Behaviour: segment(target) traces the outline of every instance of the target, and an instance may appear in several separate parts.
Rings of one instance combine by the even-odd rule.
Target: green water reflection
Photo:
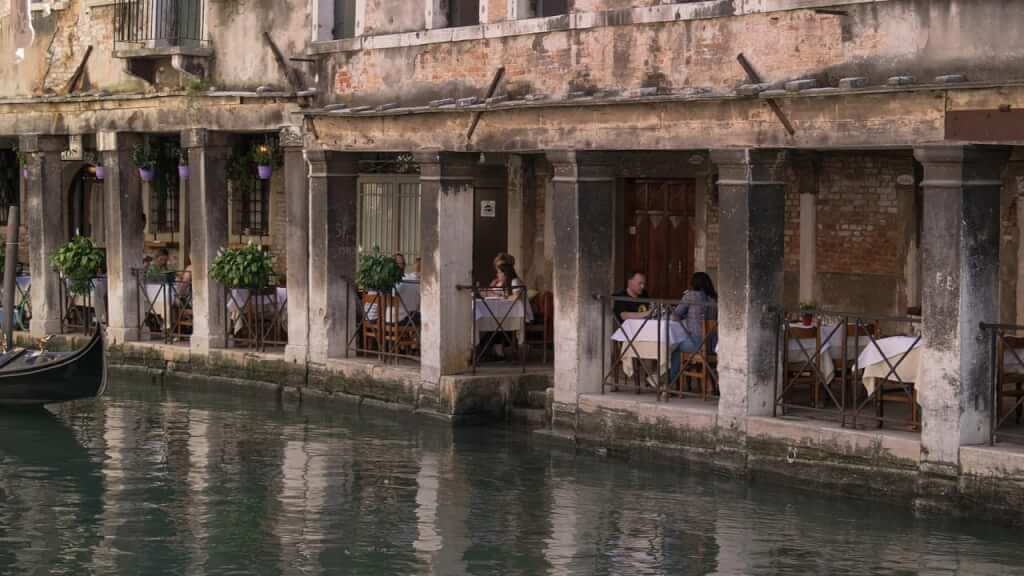
[[[148,385],[114,382],[107,398],[46,411],[0,413],[0,574],[484,574],[1019,574],[1024,563],[1020,532],[973,522],[915,518],[908,508],[817,495],[773,485],[750,484],[680,466],[633,463],[575,454],[518,432],[486,428],[458,429],[404,414],[336,405],[322,408],[286,406],[233,391],[162,390]]]

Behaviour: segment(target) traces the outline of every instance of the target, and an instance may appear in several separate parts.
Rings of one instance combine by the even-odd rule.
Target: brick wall
[[[904,238],[900,219],[910,215],[900,215],[896,178],[901,174],[913,174],[913,161],[910,153],[880,153],[831,153],[823,156],[817,203],[817,256],[819,273],[843,273],[903,275],[902,255]]]

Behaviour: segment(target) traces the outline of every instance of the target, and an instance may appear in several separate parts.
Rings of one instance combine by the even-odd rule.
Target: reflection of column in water
[[[201,574],[208,560],[208,531],[207,520],[209,504],[207,490],[209,483],[210,454],[209,421],[210,414],[204,410],[188,410],[188,445],[189,465],[187,477],[187,483],[189,487],[188,522],[193,541],[190,553],[190,560],[187,574]]]
[[[325,537],[321,529],[321,514],[324,506],[326,493],[326,456],[328,449],[326,444],[304,440],[288,441],[285,447],[281,472],[280,517],[274,528],[281,548],[281,570],[286,572],[298,569],[302,574],[319,571],[321,543]],[[293,433],[285,432],[286,437],[303,435],[301,430]]]
[[[436,453],[424,447],[420,447],[419,458],[420,469],[417,475],[417,538],[414,544],[417,556],[421,558],[432,573],[456,576],[466,573],[464,555],[469,546],[469,539],[466,534],[467,508],[465,501],[469,496],[470,487],[465,484],[459,476],[459,471],[454,469],[452,461],[453,448],[449,446],[442,452]],[[441,478],[447,478],[449,482],[441,487]],[[439,496],[443,494],[447,497],[443,502]]]
[[[643,573],[654,573],[659,571],[664,559],[663,553],[665,541],[660,511],[656,508],[652,509],[647,507],[652,503],[656,503],[657,499],[646,499],[638,497],[625,499],[630,504],[621,511],[618,551],[612,561],[612,573],[618,573],[632,571]]]
[[[124,451],[125,447],[126,412],[119,406],[106,404],[103,418],[103,434],[104,456],[102,460],[102,474],[104,482],[103,509],[100,532],[102,539],[96,550],[94,567],[98,573],[113,573],[117,571],[116,555],[112,549],[118,527],[124,522],[120,505],[125,479]]]
[[[549,513],[551,525],[550,536],[545,540],[544,556],[551,568],[550,576],[558,576],[570,574],[572,561],[577,553],[577,513],[578,509],[577,492],[578,488],[564,481],[551,479],[555,484],[551,491],[551,509]]]
[[[716,516],[715,535],[718,553],[716,574],[726,575],[739,574],[756,574],[754,557],[759,553],[770,552],[761,548],[755,551],[755,542],[754,533],[757,523],[751,520],[756,517],[754,509],[747,509],[744,505],[730,506],[722,503]],[[742,512],[750,512],[750,516]]]

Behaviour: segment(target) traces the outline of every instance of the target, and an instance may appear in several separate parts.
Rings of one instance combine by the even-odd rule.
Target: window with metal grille
[[[257,180],[254,185],[239,187],[242,189],[234,191],[236,223],[234,233],[246,236],[264,236],[269,235],[269,206],[270,180]]]
[[[450,27],[454,27],[476,25],[480,23],[479,18],[479,0],[449,0],[449,5],[448,22]]]
[[[408,262],[420,256],[420,190],[419,177],[412,175],[371,174],[359,176],[358,227],[359,250],[361,254],[379,248],[383,254],[402,253]]]
[[[151,186],[150,203],[150,213],[147,220],[150,224],[152,233],[178,233],[180,224],[180,205],[179,182],[176,174],[172,175],[159,175]]]

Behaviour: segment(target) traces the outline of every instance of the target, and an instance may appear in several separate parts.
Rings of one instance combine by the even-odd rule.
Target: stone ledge
[[[1010,445],[999,445],[995,446],[966,446],[960,448],[960,462],[962,474],[969,476],[1004,478],[1024,483],[1024,446]]]

